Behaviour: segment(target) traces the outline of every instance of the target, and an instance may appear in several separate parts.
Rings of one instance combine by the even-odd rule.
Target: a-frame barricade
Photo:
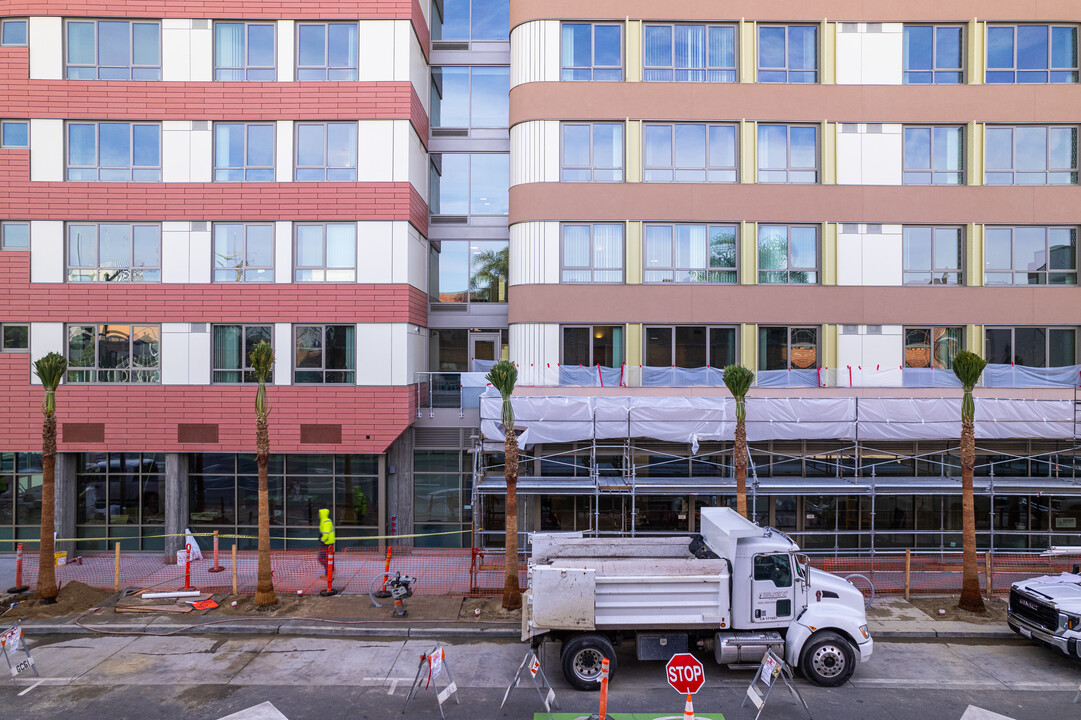
[[[456,703],[460,704],[457,687],[451,674],[444,649],[441,645],[437,645],[431,652],[420,656],[417,673],[402,709],[403,715],[409,703],[419,693],[422,684],[426,690],[430,685],[435,691],[441,717],[446,718],[441,706],[453,696]],[[442,673],[446,674],[447,684],[444,688],[440,689],[436,680]]]
[[[793,695],[805,709],[809,718],[813,720],[813,716],[807,704],[795,686],[792,671],[785,661],[771,650],[767,650],[747,690],[740,707],[744,707],[749,699],[756,706],[757,712],[755,720],[759,718],[772,690],[777,684],[778,677],[785,684]]]
[[[531,679],[550,719],[553,705],[560,710],[554,691],[541,666],[540,660],[536,653],[535,649],[531,648],[527,652],[506,691],[500,709],[504,706],[512,690],[518,686],[524,677],[528,675]]]
[[[13,625],[0,633],[0,653],[5,659],[8,665],[10,674],[13,679],[28,669],[32,669],[36,678],[40,676],[26,644],[20,620]],[[25,654],[25,660],[12,660],[20,650]]]

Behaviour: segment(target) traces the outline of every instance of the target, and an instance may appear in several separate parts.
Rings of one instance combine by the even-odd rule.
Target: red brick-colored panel
[[[105,427],[104,423],[73,423],[65,422],[61,424],[61,442],[66,443],[103,443],[105,440]]]
[[[62,385],[57,392],[57,414],[61,427],[70,422],[108,424],[106,442],[68,441],[62,437],[58,447],[61,452],[96,451],[255,452],[254,385],[173,386],[149,385]],[[271,451],[277,453],[302,452],[383,453],[416,416],[416,386],[386,387],[330,386],[268,386],[274,410],[270,418]],[[5,422],[0,425],[0,447],[7,451],[41,451],[41,387],[30,385],[30,356],[4,354],[0,356],[0,407],[4,408]],[[323,424],[329,419],[342,422],[341,444],[301,444],[301,424]],[[178,443],[177,424],[219,424],[218,443]]]
[[[89,3],[84,0],[0,0],[0,16],[19,16],[128,17],[218,19],[242,18],[247,19],[413,19],[415,0],[294,0],[290,2],[266,2],[262,0],[113,0],[107,2]]]
[[[342,426],[339,424],[300,424],[300,444],[340,444],[342,439]]]
[[[219,440],[219,424],[200,424],[186,423],[177,425],[177,443],[203,443],[216,444]]]

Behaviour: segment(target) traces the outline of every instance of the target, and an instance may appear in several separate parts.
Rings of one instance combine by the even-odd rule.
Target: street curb
[[[265,621],[195,624],[191,626],[149,622],[136,624],[77,625],[72,622],[29,621],[21,624],[25,632],[38,635],[84,635],[111,634],[132,635],[144,633],[160,634],[174,630],[173,635],[242,634],[296,636],[315,636],[378,637],[408,639],[454,638],[483,639],[520,638],[520,630],[514,627],[471,628],[467,627],[389,627],[374,625],[345,625],[330,623],[295,621],[269,622]]]
[[[872,638],[876,640],[883,639],[961,639],[978,640],[987,639],[992,640],[1013,639],[1019,637],[1016,633],[1009,631],[1001,631],[969,633],[963,631],[945,630],[940,631],[932,630],[902,631],[886,630],[872,632]]]

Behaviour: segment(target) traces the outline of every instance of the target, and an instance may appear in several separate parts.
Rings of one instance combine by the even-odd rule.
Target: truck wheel
[[[855,653],[850,643],[838,634],[825,631],[814,634],[804,647],[799,666],[802,674],[813,683],[826,687],[840,686],[850,678],[855,668]]]
[[[602,662],[605,657],[609,662],[609,679],[613,678],[617,665],[614,647],[608,639],[599,635],[580,635],[564,643],[561,655],[561,664],[563,673],[568,683],[578,690],[589,691],[599,690],[601,680]]]

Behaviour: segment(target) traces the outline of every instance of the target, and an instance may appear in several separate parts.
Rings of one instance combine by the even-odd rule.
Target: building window
[[[732,25],[716,25],[646,24],[644,31],[644,81],[681,82],[736,82],[736,28]]]
[[[68,122],[67,177],[69,181],[161,182],[161,132],[159,123],[97,122]]]
[[[622,24],[562,23],[562,81],[622,81]]]
[[[273,182],[275,178],[274,164],[275,158],[275,127],[273,123],[220,123],[215,123],[214,181],[238,182],[242,181],[257,182]]]
[[[274,282],[274,226],[268,223],[260,224],[243,224],[215,223],[213,227],[214,263],[214,282]]]
[[[498,216],[507,215],[509,207],[509,153],[443,153],[430,155],[432,166],[430,207],[432,215],[467,215]]]
[[[904,329],[904,368],[917,368],[952,369],[954,356],[962,349],[963,327],[915,327]]]
[[[353,384],[355,380],[355,335],[356,329],[354,325],[296,325],[295,330],[295,359],[294,382],[298,384]]]
[[[698,283],[731,284],[737,282],[737,225],[672,224],[646,224],[645,229],[644,256],[644,283]]]
[[[29,223],[25,222],[10,222],[0,222],[0,250],[28,250],[30,245],[29,240]]]
[[[161,282],[161,230],[159,225],[153,224],[69,224],[67,228],[67,282]]]
[[[29,326],[25,324],[0,323],[0,351],[5,352],[24,352],[29,350]]]
[[[904,163],[903,178],[904,184],[943,185],[956,185],[963,184],[963,127],[913,127],[905,126],[903,138],[904,145],[903,154]]]
[[[758,82],[767,83],[818,83],[817,60],[817,26],[811,25],[774,26],[760,25],[758,31]]]
[[[25,121],[5,120],[0,123],[0,147],[7,148],[29,148],[29,123]]]
[[[722,368],[737,361],[736,348],[736,328],[730,327],[677,326],[645,326],[645,365],[652,367],[700,368],[707,367]]]
[[[960,285],[961,279],[963,248],[963,228],[954,227],[905,226],[903,230],[903,283],[907,285]]]
[[[27,453],[1,452],[0,457],[0,537],[7,539],[15,537],[32,541],[40,537],[40,528],[42,501],[42,466],[40,453]]]
[[[433,128],[453,129],[474,128],[486,129],[491,128],[507,129],[509,120],[509,67],[489,66],[469,67],[433,66],[431,92],[431,124]]]
[[[963,80],[963,28],[959,26],[933,26],[927,25],[917,26],[905,25],[903,36],[903,80],[905,84],[960,84]]]
[[[1072,328],[1034,327],[1005,327],[1003,328],[986,328],[985,333],[985,349],[988,362],[998,364],[1011,364],[1032,367],[1068,367],[1076,364],[1076,330]]]
[[[713,125],[682,123],[666,124],[646,123],[644,130],[644,157],[643,180],[647,182],[737,182],[737,131],[735,125]]]
[[[564,224],[562,228],[561,259],[561,283],[623,283],[624,249],[622,224]]]
[[[213,383],[252,383],[256,382],[250,363],[250,354],[261,341],[273,345],[273,327],[269,325],[213,325]],[[273,369],[266,382],[273,382]]]
[[[0,46],[26,46],[28,37],[27,32],[27,20],[23,19],[6,19],[0,22]]]
[[[432,23],[432,40],[438,42],[507,42],[509,38],[509,8],[510,4],[508,0],[444,0],[431,5],[436,11]],[[455,47],[446,49],[463,49]]]
[[[156,325],[91,324],[87,325],[68,325],[67,351],[68,363],[67,381],[73,383],[160,383],[160,328]]]
[[[813,369],[818,367],[818,327],[763,326],[759,328],[759,369],[764,371]]]
[[[268,81],[272,82],[276,80],[275,57],[275,23],[215,22],[215,62],[214,79],[218,81]]]
[[[83,453],[76,455],[76,550],[109,550],[117,540],[122,550],[162,550],[166,499],[164,474],[165,470],[164,453]]]
[[[1061,185],[1078,184],[1077,141],[1077,128],[1070,126],[988,126],[986,130],[986,158],[985,181],[987,185]]]
[[[295,252],[296,264],[294,278],[296,282],[356,282],[356,271],[357,227],[355,223],[296,223],[295,228]]]
[[[437,266],[433,275],[437,284],[430,290],[433,300],[440,303],[474,303],[507,302],[507,277],[509,261],[509,243],[505,241],[467,241],[443,240],[434,258]]]
[[[318,23],[298,22],[297,27],[297,81],[356,81],[358,77],[358,26],[354,23]]]
[[[988,226],[985,230],[985,285],[1077,285],[1076,227],[994,227]]]
[[[624,148],[622,123],[562,123],[562,152],[561,181],[602,182],[623,182],[623,162]]]
[[[817,127],[812,125],[804,126],[759,124],[758,129],[758,183],[818,183],[818,173]]]
[[[563,326],[562,331],[562,343],[561,364],[573,366],[587,366],[620,367],[624,361],[624,326]]]
[[[461,524],[472,520],[471,495],[472,491],[471,478],[472,459],[467,455],[463,464],[461,451],[415,450],[414,455],[414,527],[416,533],[450,533],[454,530],[469,530]],[[464,534],[444,534],[418,538],[417,546],[425,547],[461,547]]]
[[[990,25],[987,29],[987,83],[1078,83],[1077,25],[1050,26],[1046,25]]]
[[[357,181],[357,124],[352,122],[312,123],[296,123],[296,181]],[[273,166],[273,153],[270,161]]]
[[[761,284],[818,284],[818,227],[812,226],[760,225],[758,230],[759,276],[757,281]]]
[[[143,21],[101,20],[67,20],[66,25],[66,79],[85,80],[161,80],[160,23]]]

